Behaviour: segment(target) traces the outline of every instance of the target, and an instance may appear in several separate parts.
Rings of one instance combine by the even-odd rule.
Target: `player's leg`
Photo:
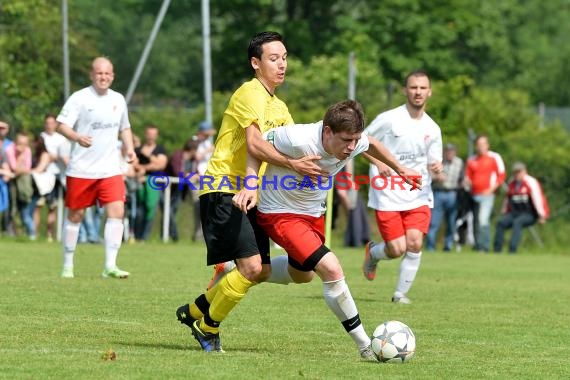
[[[376,273],[377,263],[382,260],[390,260],[401,256],[405,253],[406,249],[405,232],[401,216],[399,212],[387,211],[382,211],[376,210],[375,213],[377,224],[381,235],[384,241],[379,243],[371,241],[365,246],[365,255],[362,270],[365,277],[370,281],[374,280]]]
[[[84,214],[86,208],[94,204],[96,200],[96,193],[93,185],[95,180],[71,177],[67,177],[67,190],[65,198],[65,205],[68,209],[67,216],[63,226],[62,237],[63,261],[63,268],[61,274],[61,278],[74,278],[74,256],[79,236],[80,227]]]
[[[377,360],[370,347],[371,342],[370,338],[366,332],[360,318],[356,305],[349,288],[345,280],[344,274],[338,258],[323,245],[320,252],[328,251],[318,262],[314,270],[321,279],[323,283],[323,294],[325,302],[329,308],[341,323],[343,327],[355,343],[361,356],[365,359],[372,360]]]
[[[422,253],[423,237],[427,233],[429,226],[430,214],[430,210],[428,206],[424,206],[411,210],[402,212],[402,218],[406,234],[406,252],[401,261],[399,273],[399,277],[392,301],[398,303],[411,303],[407,295],[414,281],[420,266]]]
[[[286,285],[290,283],[305,283],[310,282],[313,278],[315,274],[311,271],[299,270],[290,264],[290,256],[295,260],[303,259],[321,247],[324,241],[324,217],[313,217],[296,214],[286,213],[265,214],[258,211],[257,216],[257,223],[267,234],[273,241],[285,250],[287,254],[278,256],[271,259],[271,274],[267,282]]]
[[[209,265],[236,259],[237,267],[222,277],[218,283],[204,294],[199,296],[188,308],[189,318],[185,313],[179,312],[185,305],[178,309],[177,314],[179,320],[187,325],[188,318],[194,320],[191,325],[192,333],[205,351],[222,351],[219,335],[219,325],[241,300],[252,286],[256,285],[263,276],[264,272],[262,263],[269,265],[268,240],[265,247],[258,248],[258,241],[249,218],[232,205],[233,194],[211,193],[200,196],[202,225],[207,248],[207,260]],[[258,252],[262,251],[266,252],[263,256]],[[187,319],[180,319],[183,315]]]
[[[117,256],[123,240],[124,226],[123,222],[124,214],[124,206],[126,199],[126,190],[122,176],[112,177],[101,179],[97,182],[98,194],[98,202],[105,207],[107,217],[104,228],[105,264],[102,276],[106,278],[127,278],[130,273],[122,270],[117,267]]]

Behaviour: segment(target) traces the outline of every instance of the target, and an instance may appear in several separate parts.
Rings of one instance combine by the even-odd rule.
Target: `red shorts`
[[[415,229],[419,230],[425,234],[427,234],[429,227],[431,215],[431,209],[427,206],[422,206],[414,209],[403,211],[382,211],[376,210],[375,213],[377,224],[381,235],[385,242],[391,241],[405,235],[405,231],[411,229]]]
[[[67,190],[65,198],[65,206],[71,209],[81,209],[89,207],[98,203],[99,207],[115,201],[120,201],[125,202],[126,198],[126,192],[122,174],[112,177],[97,179],[91,179],[72,177],[67,176],[66,180]]]
[[[272,240],[283,248],[287,253],[289,257],[289,263],[296,269],[304,271],[311,271],[323,256],[331,250],[324,246],[325,239],[324,232],[324,216],[316,217],[305,215],[289,213],[265,213],[257,212],[257,222],[262,227]]]

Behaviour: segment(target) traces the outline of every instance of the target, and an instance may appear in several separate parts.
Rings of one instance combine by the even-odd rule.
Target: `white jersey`
[[[51,156],[56,158],[56,160],[51,162],[50,163],[47,168],[46,171],[55,175],[61,174],[65,172],[65,165],[62,158],[69,157],[70,149],[70,145],[69,140],[62,135],[56,132],[49,134],[46,131],[41,132],[41,136],[44,142],[46,150]]]
[[[326,210],[326,200],[327,190],[332,187],[330,179],[342,169],[350,159],[362,152],[367,151],[369,147],[368,137],[363,133],[351,155],[346,160],[340,160],[326,152],[322,144],[322,135],[323,125],[321,121],[313,124],[299,124],[276,128],[265,133],[264,138],[275,146],[278,151],[292,158],[300,158],[310,155],[318,155],[322,157],[316,164],[328,172],[330,176],[319,178],[316,184],[310,182],[308,177],[304,177],[293,170],[275,165],[268,164],[265,172],[259,182],[259,201],[258,210],[264,213],[290,213],[307,215],[317,217],[321,216]]]
[[[91,85],[72,94],[57,117],[57,121],[72,127],[79,135],[89,135],[92,139],[92,145],[86,149],[75,142],[72,143],[69,164],[66,171],[67,176],[92,179],[105,178],[121,174],[117,142],[119,132],[130,128],[126,103],[123,95],[108,88],[106,95],[99,95]]]
[[[442,142],[441,131],[438,125],[424,112],[421,119],[412,119],[405,105],[379,114],[366,129],[367,134],[381,141],[386,147],[398,160],[401,165],[417,171],[422,174],[422,190],[410,190],[411,186],[406,184],[403,190],[399,184],[392,185],[391,178],[375,180],[376,188],[369,186],[368,207],[382,211],[405,211],[426,205],[433,208],[433,194],[431,188],[431,176],[428,170],[428,165],[442,161]],[[377,167],[371,164],[369,173],[371,182],[379,173]]]

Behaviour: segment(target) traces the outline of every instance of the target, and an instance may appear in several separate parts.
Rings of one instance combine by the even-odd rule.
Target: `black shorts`
[[[245,258],[261,254],[262,264],[270,264],[269,237],[257,223],[256,218],[256,206],[248,212],[247,216],[232,204],[232,198],[234,194],[217,192],[200,195],[200,209],[203,233],[207,248],[207,264],[212,265],[241,258]]]

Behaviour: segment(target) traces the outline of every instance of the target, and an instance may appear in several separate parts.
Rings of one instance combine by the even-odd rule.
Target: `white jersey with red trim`
[[[356,145],[355,149],[348,158],[342,161],[325,151],[322,142],[323,121],[311,124],[296,124],[273,129],[264,134],[264,138],[275,146],[278,151],[292,158],[300,158],[310,155],[318,155],[322,157],[320,160],[316,161],[317,165],[329,173],[328,177],[320,177],[316,184],[311,182],[308,177],[304,177],[293,170],[275,165],[269,164],[264,174],[259,181],[259,201],[258,210],[264,213],[290,213],[307,215],[317,217],[321,216],[326,210],[326,200],[327,190],[333,187],[329,179],[342,169],[350,159],[359,154],[368,150],[369,146],[369,139],[364,132]]]
[[[398,107],[380,114],[372,121],[365,131],[370,136],[374,137],[383,143],[386,147],[398,160],[401,165],[417,171],[422,174],[422,190],[410,190],[411,185],[402,184],[402,179],[398,177],[386,178],[380,177],[377,167],[371,164],[369,172],[370,180],[374,182],[374,186],[369,186],[368,207],[382,211],[404,211],[414,209],[426,205],[433,208],[433,194],[431,188],[431,176],[428,169],[428,165],[442,161],[442,140],[440,128],[425,111],[420,119],[412,119],[405,105]]]
[[[105,178],[121,174],[118,146],[117,142],[120,131],[130,128],[126,103],[123,95],[108,88],[106,95],[99,95],[91,85],[72,94],[57,117],[57,121],[72,128],[80,135],[86,135],[92,137],[92,145],[86,149],[75,142],[72,143],[69,164],[66,171],[67,176],[92,179]]]

